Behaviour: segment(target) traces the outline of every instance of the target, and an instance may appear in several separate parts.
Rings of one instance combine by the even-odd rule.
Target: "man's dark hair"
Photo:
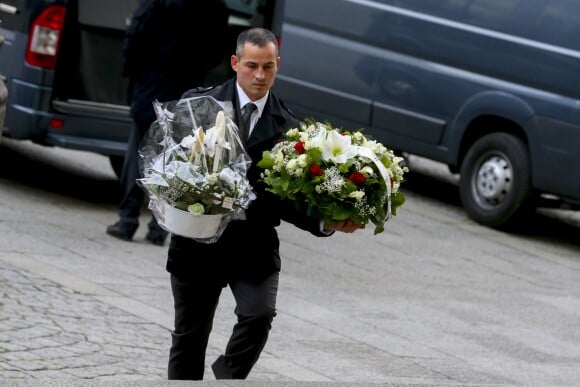
[[[240,57],[242,53],[245,43],[250,43],[257,46],[261,47],[265,46],[270,43],[273,43],[276,49],[276,55],[278,55],[278,49],[279,51],[278,43],[276,37],[273,32],[269,30],[264,28],[255,27],[242,31],[237,38],[236,52],[236,56]]]

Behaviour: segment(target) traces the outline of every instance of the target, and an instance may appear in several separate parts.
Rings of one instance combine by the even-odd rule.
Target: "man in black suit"
[[[134,121],[134,126],[129,138],[128,145],[120,180],[123,197],[118,209],[119,221],[107,227],[106,232],[115,238],[130,241],[139,226],[140,211],[145,199],[145,193],[137,183],[137,179],[141,178],[138,151],[142,138],[156,118],[152,102],[156,100],[163,102],[179,99],[183,92],[197,86],[203,86],[209,70],[216,66],[224,58],[228,23],[228,11],[223,0],[205,0],[200,2],[192,0],[142,0],[133,13],[126,35],[123,53],[124,60],[123,73],[129,80],[128,92],[131,115]],[[160,227],[153,216],[148,225],[147,240],[155,245],[163,245],[168,233]]]
[[[261,158],[262,152],[272,148],[288,129],[298,126],[300,122],[271,91],[280,61],[277,42],[273,33],[263,28],[253,28],[239,33],[235,55],[231,55],[231,66],[237,76],[214,88],[190,90],[182,98],[209,95],[220,101],[233,103],[236,112],[234,118],[241,129],[249,129],[250,135],[244,143],[253,163],[247,174],[257,196],[246,211],[246,220],[232,220],[216,243],[208,244],[202,243],[173,234],[168,252],[167,269],[170,273],[175,309],[175,326],[172,336],[168,372],[169,379],[203,380],[205,355],[214,315],[222,288],[229,286],[235,298],[237,321],[224,353],[211,365],[216,379],[245,379],[258,359],[265,344],[274,317],[280,267],[279,239],[275,228],[284,220],[317,236],[329,236],[334,230],[352,232],[362,227],[350,221],[329,225],[296,210],[294,203],[283,201],[265,190],[264,184],[259,181],[260,171],[256,164]],[[245,103],[254,103],[256,107],[252,115],[249,128],[242,128],[241,111]]]

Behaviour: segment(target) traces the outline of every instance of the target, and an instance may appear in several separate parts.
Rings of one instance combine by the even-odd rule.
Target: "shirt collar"
[[[265,96],[255,101],[251,101],[250,99],[240,86],[238,82],[236,82],[236,86],[238,94],[240,106],[239,105],[240,109],[246,104],[250,102],[254,103],[257,106],[258,110],[258,116],[261,117],[263,111],[269,95],[269,91],[267,92]]]

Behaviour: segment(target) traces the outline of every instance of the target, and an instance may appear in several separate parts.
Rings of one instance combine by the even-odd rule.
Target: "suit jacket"
[[[259,280],[280,270],[279,239],[275,228],[284,220],[317,236],[328,236],[320,231],[320,220],[308,216],[304,213],[297,210],[293,202],[283,201],[273,194],[265,190],[265,186],[259,179],[262,169],[255,164],[261,159],[263,151],[271,149],[283,136],[287,129],[297,127],[300,123],[274,94],[271,90],[262,114],[246,144],[246,148],[252,160],[252,165],[247,173],[258,198],[252,202],[246,212],[246,220],[231,221],[217,242],[210,245],[172,234],[168,255],[167,270],[181,279],[199,281],[206,279],[223,281],[224,285],[230,279]],[[236,85],[236,79],[232,78],[221,85],[207,89],[198,88],[184,93],[183,98],[205,95],[211,96],[220,101],[231,101],[236,110],[234,120],[241,123]]]

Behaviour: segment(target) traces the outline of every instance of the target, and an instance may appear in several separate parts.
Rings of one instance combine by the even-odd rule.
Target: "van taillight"
[[[59,5],[53,5],[45,9],[33,22],[30,29],[30,33],[26,56],[26,62],[31,65],[41,67],[47,69],[54,69],[56,64],[58,51],[62,34],[66,11],[66,7]]]

